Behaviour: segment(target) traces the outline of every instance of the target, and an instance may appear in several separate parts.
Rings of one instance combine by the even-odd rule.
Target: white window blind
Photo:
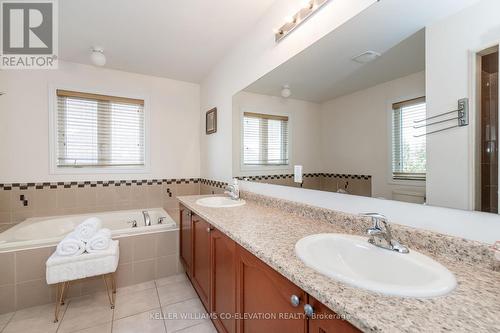
[[[393,104],[392,119],[392,176],[394,180],[425,180],[426,170],[426,137],[418,135],[425,134],[425,127],[414,129],[414,121],[426,118],[426,110],[425,97],[420,98]],[[417,125],[426,125],[422,121]]]
[[[246,165],[288,165],[289,161],[288,144],[288,117],[284,116],[280,116],[245,112],[243,122],[243,163]]]
[[[64,90],[57,90],[57,163],[57,167],[113,167],[144,166],[145,150],[144,117],[144,100],[83,93]]]

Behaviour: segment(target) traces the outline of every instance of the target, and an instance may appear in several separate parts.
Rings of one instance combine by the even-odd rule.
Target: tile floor
[[[112,333],[216,333],[215,329],[207,315],[195,291],[184,274],[180,274],[161,279],[117,289],[115,310],[111,309],[106,294],[102,292],[69,299],[61,310],[59,323],[53,323],[54,304],[50,304],[29,308],[6,314],[0,315],[0,333],[7,333]]]

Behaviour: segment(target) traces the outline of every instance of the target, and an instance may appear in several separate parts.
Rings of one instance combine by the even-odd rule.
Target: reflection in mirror
[[[428,204],[498,213],[498,47],[489,46],[477,51],[477,65],[472,69],[478,78],[476,91],[477,101],[469,101],[469,96],[447,96],[446,103],[436,101],[444,98],[436,84],[438,75],[435,62],[426,61],[426,57],[436,59],[440,53],[436,39],[426,41],[429,31],[424,18],[421,25],[389,22],[384,26],[384,4],[379,2],[274,70],[233,96],[233,176],[252,181],[422,204]],[[451,155],[449,140],[465,133],[475,133],[471,161]],[[457,55],[448,51],[440,66],[451,66]],[[457,176],[461,170],[469,170],[464,179]],[[438,160],[446,156],[447,169]],[[379,25],[364,29],[378,19]],[[426,80],[433,79],[431,90]],[[469,108],[474,112],[469,118]],[[348,37],[355,35],[356,41]],[[471,119],[473,126],[468,126]]]

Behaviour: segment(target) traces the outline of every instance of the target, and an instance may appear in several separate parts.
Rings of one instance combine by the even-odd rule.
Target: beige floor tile
[[[205,311],[201,301],[197,298],[163,307],[164,316],[167,329],[167,332],[172,332],[203,323],[208,319],[208,315]]]
[[[112,326],[112,322],[109,322],[107,323],[92,327],[81,330],[76,331],[73,333],[111,333]]]
[[[152,288],[154,289],[149,289],[126,294],[118,294],[116,299],[116,303],[114,315],[114,320],[137,314],[143,312],[157,308],[160,306],[156,288]]]
[[[12,318],[3,331],[3,333],[15,333],[19,332],[28,333],[47,333],[56,332],[56,331],[60,323],[54,323],[54,304],[47,304],[17,311]],[[63,318],[65,311],[65,305],[61,309],[59,318]]]
[[[155,288],[155,281],[150,281],[142,283],[119,288],[117,289],[117,293],[118,295],[122,295],[132,293],[149,289]]]
[[[55,303],[50,303],[52,304],[47,304],[28,308],[19,310],[15,312],[14,316],[12,317],[11,322],[19,321],[28,319],[37,318],[41,318],[45,319],[49,322],[53,321],[54,317]],[[59,314],[59,318],[62,318],[67,306],[67,302],[65,305],[61,306]]]
[[[10,321],[14,314],[14,312],[9,313],[1,314],[0,315],[0,333],[2,330],[7,324]]]
[[[178,274],[170,276],[164,278],[158,279],[155,281],[157,286],[160,287],[164,286],[165,285],[179,282],[188,281],[187,277],[185,273],[181,273],[183,274]]]
[[[58,333],[72,332],[112,321],[113,311],[110,306],[106,293],[97,293],[95,294],[89,295],[71,299],[65,314],[61,322]]]
[[[206,321],[200,324],[176,331],[174,332],[179,333],[217,333],[217,331],[211,321],[211,320],[207,319]]]
[[[160,300],[161,305],[163,306],[176,303],[190,299],[197,298],[197,294],[192,286],[189,281],[180,281],[182,282],[177,282],[165,285],[161,287],[158,287],[158,292]]]
[[[150,315],[160,311],[160,308],[154,310],[145,312],[131,316],[120,319],[113,322],[113,328],[112,332],[115,333],[165,333],[165,327],[164,323],[162,319],[156,319]]]

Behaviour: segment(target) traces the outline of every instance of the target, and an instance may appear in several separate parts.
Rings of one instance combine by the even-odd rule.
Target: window
[[[426,172],[426,149],[425,122],[419,122],[417,125],[414,120],[423,120],[426,116],[426,110],[425,97],[420,98],[393,104],[392,111],[392,176],[393,180],[419,180],[424,181]],[[414,128],[415,124],[420,127]]]
[[[144,100],[84,93],[57,89],[57,98],[56,129],[56,168],[107,167],[145,167]]]
[[[243,164],[247,165],[276,166],[289,164],[288,141],[288,116],[280,116],[245,112],[243,119]]]

